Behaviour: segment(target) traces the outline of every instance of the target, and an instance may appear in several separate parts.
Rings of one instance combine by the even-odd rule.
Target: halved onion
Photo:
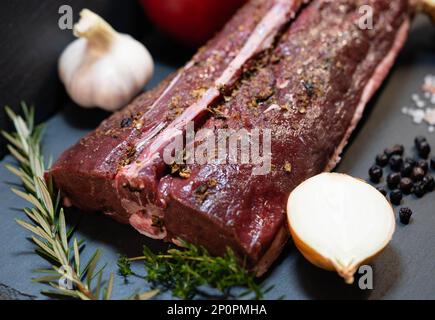
[[[391,240],[395,229],[395,221],[394,212],[389,202],[380,192],[370,185],[363,181],[344,174],[334,173],[323,173],[307,180],[298,186],[289,196],[287,207],[287,214],[290,231],[296,246],[309,261],[319,267],[336,272],[350,284],[354,282],[354,275],[359,266],[367,262],[382,251]]]

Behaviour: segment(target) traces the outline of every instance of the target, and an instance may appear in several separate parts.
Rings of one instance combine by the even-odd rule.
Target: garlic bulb
[[[59,75],[70,97],[79,105],[85,107],[99,107],[109,111],[117,110],[126,104],[142,89],[152,76],[154,67],[151,55],[143,45],[128,35],[118,33],[105,21],[101,17],[87,9],[80,12],[81,19],[74,27],[74,35],[79,38],[72,42],[64,51],[59,60]]]
[[[421,0],[421,4],[423,11],[431,17],[433,22],[435,23],[435,0]]]
[[[290,231],[296,246],[309,261],[318,267],[337,272],[349,284],[354,282],[354,274],[359,266],[365,263],[382,251],[391,239],[395,228],[395,219],[392,207],[385,197],[372,186],[361,180],[343,174],[333,173],[323,173],[307,180],[297,187],[290,195],[287,206],[287,214]]]

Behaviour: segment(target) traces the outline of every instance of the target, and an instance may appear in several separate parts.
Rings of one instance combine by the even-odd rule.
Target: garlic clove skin
[[[391,240],[395,229],[395,218],[393,209],[385,197],[372,186],[361,180],[343,174],[333,173],[323,173],[307,180],[297,187],[290,195],[287,206],[287,216],[291,234],[296,246],[306,259],[315,265],[326,270],[335,271],[349,284],[353,283],[355,273],[360,265],[368,262],[380,253]]]
[[[420,1],[415,1],[420,9],[421,10],[431,17],[433,23],[435,23],[435,0],[418,0]]]
[[[83,10],[81,14],[82,18],[75,26],[75,33],[79,38],[66,47],[59,60],[59,75],[70,97],[79,105],[85,107],[98,107],[110,111],[114,111],[126,105],[139,92],[152,77],[154,69],[154,65],[151,55],[143,45],[128,35],[115,32],[107,23],[98,16],[88,10]]]

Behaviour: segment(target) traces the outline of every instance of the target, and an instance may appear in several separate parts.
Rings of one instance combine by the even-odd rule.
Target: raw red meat
[[[242,8],[217,37],[209,42],[188,64],[153,90],[144,94],[123,110],[103,122],[101,126],[63,154],[48,173],[70,202],[79,208],[104,212],[123,222],[130,223],[140,232],[148,236],[176,242],[177,237],[204,246],[218,256],[229,246],[259,274],[264,273],[277,256],[288,237],[285,222],[285,202],[291,190],[304,180],[325,170],[331,170],[339,160],[339,156],[366,105],[387,75],[407,36],[410,10],[407,0],[368,0],[363,2],[374,8],[373,29],[361,29],[359,25],[361,0],[314,0],[299,11],[302,1],[283,0],[252,1]],[[196,127],[216,132],[220,129],[271,129],[271,172],[264,175],[253,175],[254,164],[221,165],[215,159],[204,165],[185,165],[183,177],[171,174],[171,167],[162,160],[163,149],[176,138],[183,135],[187,121],[194,122]]]

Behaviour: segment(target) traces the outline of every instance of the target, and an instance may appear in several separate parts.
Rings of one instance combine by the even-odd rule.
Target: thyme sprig
[[[4,107],[17,132],[12,133],[2,132],[3,136],[10,142],[7,147],[12,156],[17,160],[19,166],[6,165],[7,169],[21,179],[24,191],[13,188],[14,193],[28,202],[34,207],[22,209],[29,218],[29,222],[19,219],[15,221],[34,235],[30,238],[36,246],[36,251],[51,263],[51,268],[35,270],[45,275],[32,280],[36,282],[48,284],[52,289],[41,292],[49,296],[66,297],[87,300],[110,299],[112,293],[114,276],[112,272],[107,281],[103,281],[103,273],[105,266],[98,268],[101,252],[98,248],[86,263],[82,262],[81,254],[85,243],[72,236],[73,229],[67,230],[64,211],[60,204],[60,194],[55,192],[50,178],[47,183],[44,178],[45,166],[44,158],[41,152],[41,141],[43,129],[42,125],[34,126],[34,108],[28,108],[23,102],[22,106],[24,118],[16,114],[9,108]],[[158,292],[150,291],[145,293],[131,296],[136,299],[148,299]]]
[[[231,288],[236,287],[245,287],[248,289],[241,295],[245,296],[251,294],[257,299],[261,299],[264,293],[262,286],[256,283],[253,275],[248,272],[242,264],[240,264],[233,251],[229,248],[223,257],[216,257],[211,255],[205,248],[191,244],[179,239],[182,243],[183,249],[179,249],[173,248],[164,253],[158,254],[154,254],[148,247],[144,246],[143,252],[143,256],[132,258],[121,256],[118,261],[118,266],[120,274],[126,277],[133,275],[139,276],[132,271],[131,266],[131,261],[143,261],[146,273],[146,275],[142,277],[156,288],[170,290],[174,296],[185,299],[191,299],[198,295],[202,295],[201,287],[206,285],[216,289],[225,296],[228,296]]]

